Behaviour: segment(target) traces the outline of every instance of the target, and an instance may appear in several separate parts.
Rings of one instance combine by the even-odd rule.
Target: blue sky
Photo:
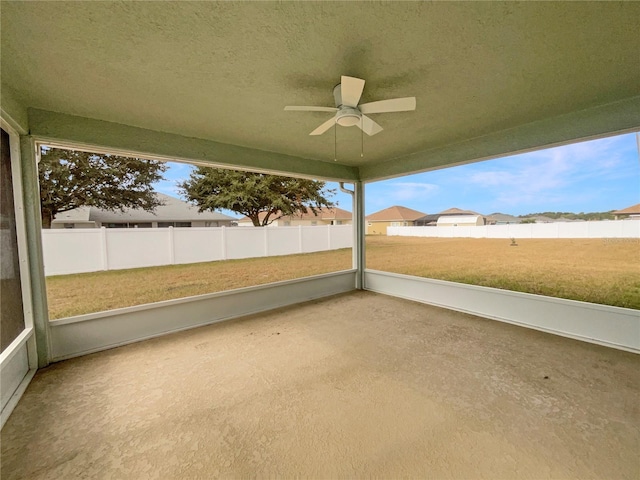
[[[452,207],[472,210],[485,214],[499,212],[517,215],[546,211],[587,212],[616,210],[640,203],[640,158],[635,134],[626,134],[492,160],[367,184],[365,188],[365,205],[366,215],[393,205],[400,205],[426,213],[436,213]],[[165,174],[166,180],[155,185],[156,190],[177,197],[176,182],[187,177],[192,167],[186,164],[170,163],[170,168]],[[333,199],[342,208],[351,210],[351,198],[338,190]],[[337,189],[337,184],[329,182],[328,187]],[[238,217],[234,212],[222,212]]]

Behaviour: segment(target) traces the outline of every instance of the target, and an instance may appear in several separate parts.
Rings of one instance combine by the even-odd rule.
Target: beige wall
[[[314,220],[308,219],[310,220],[304,219],[294,219],[282,218],[277,221],[278,226],[300,226],[323,225],[327,225],[331,223],[329,222],[318,218]]]
[[[391,222],[372,222],[366,221],[366,235],[386,235],[386,231],[387,227],[391,225]]]
[[[365,220],[366,226],[366,235],[387,235],[387,227],[392,226],[413,226],[415,222],[411,221],[369,221]]]

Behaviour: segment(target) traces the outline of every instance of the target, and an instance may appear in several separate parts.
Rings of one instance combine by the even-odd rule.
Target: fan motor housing
[[[361,120],[361,113],[357,107],[351,107],[342,104],[341,85],[340,83],[334,87],[333,93],[336,107],[339,109],[335,118],[336,123],[342,126],[348,127],[357,125]]]

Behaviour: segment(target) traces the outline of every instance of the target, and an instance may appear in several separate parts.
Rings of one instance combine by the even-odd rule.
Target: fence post
[[[221,230],[221,250],[222,260],[226,260],[227,258],[227,245],[226,247],[227,240],[226,227],[222,225]]]
[[[329,223],[327,226],[328,250],[331,250],[331,234],[332,236],[331,226]]]
[[[302,229],[302,225],[299,225],[298,228],[298,247],[299,253],[303,253],[303,240]]]
[[[108,257],[107,240],[106,227],[101,227],[100,230],[101,255],[102,265],[102,270],[108,270]]]
[[[174,265],[175,263],[175,246],[174,229],[173,225],[168,227],[169,235],[169,264]]]

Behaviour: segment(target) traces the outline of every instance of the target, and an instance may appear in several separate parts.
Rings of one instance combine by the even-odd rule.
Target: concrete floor
[[[356,292],[171,335],[56,364],[38,373],[1,433],[1,479],[146,478],[278,477],[349,478],[361,477],[463,479],[573,478],[636,479],[640,476],[639,356],[369,292]]]

